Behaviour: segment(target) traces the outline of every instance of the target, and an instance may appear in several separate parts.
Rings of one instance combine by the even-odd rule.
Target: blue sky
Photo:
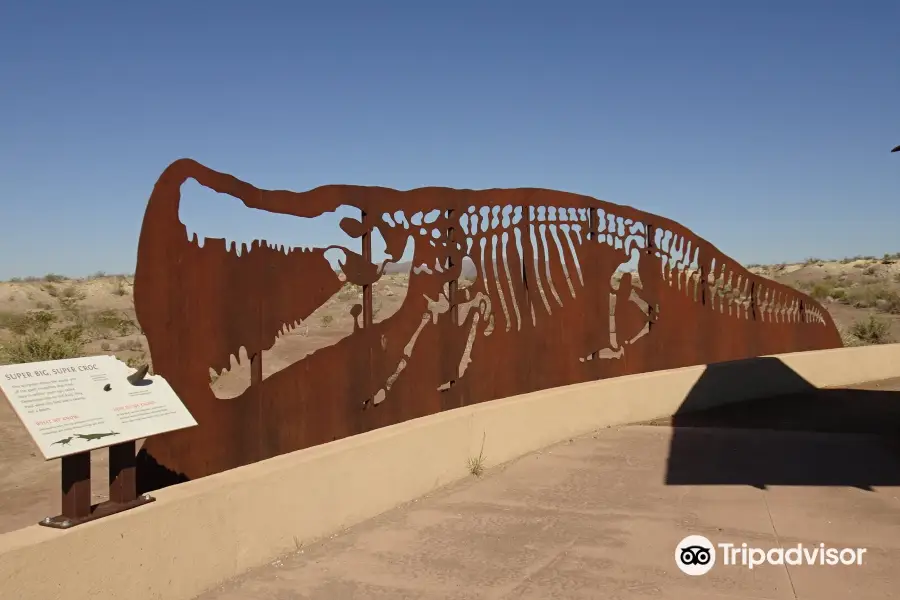
[[[133,272],[142,211],[156,178],[170,161],[187,156],[263,187],[301,190],[329,183],[381,185],[405,189],[429,184],[467,188],[546,187],[588,194],[676,219],[742,262],[772,262],[900,251],[900,156],[889,152],[900,140],[900,3],[894,1],[620,1],[288,2],[47,2],[0,3],[0,278],[48,273]],[[186,190],[182,217],[198,234],[239,239],[263,237],[312,245],[332,242],[329,230],[281,216],[241,217],[236,204],[193,188]]]

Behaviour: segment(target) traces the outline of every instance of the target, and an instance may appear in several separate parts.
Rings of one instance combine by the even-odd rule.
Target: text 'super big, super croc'
[[[135,286],[136,313],[149,343],[154,370],[168,380],[200,423],[197,427],[148,439],[139,460],[147,489],[165,484],[159,472],[179,480],[196,478],[291,451],[444,410],[546,388],[635,373],[780,353],[842,346],[834,322],[820,304],[800,292],[748,272],[709,243],[672,220],[580,195],[541,189],[468,190],[425,188],[404,191],[375,187],[334,185],[301,192],[263,190],[185,158],[170,165],[157,181],[147,206],[140,238]],[[248,207],[310,220],[347,206],[357,208],[361,217],[341,220],[342,234],[360,240],[346,246],[310,249],[273,247],[263,241],[242,248],[226,247],[224,239],[189,240],[179,215],[181,185],[191,178],[212,190],[238,198]],[[342,289],[345,279],[364,288],[361,302],[351,307],[354,333],[264,378],[260,357],[281,334],[305,319]],[[398,262],[413,249],[408,291],[400,310],[382,321],[373,323],[371,286],[383,275],[384,261],[372,261],[371,236],[376,231],[384,238],[388,262]],[[250,386],[237,398],[217,399],[210,387],[210,368],[220,372],[243,347],[252,361]],[[325,257],[329,249],[343,252],[340,273]],[[636,272],[615,276],[620,266],[637,262]],[[475,270],[474,282],[460,277],[464,263]]]

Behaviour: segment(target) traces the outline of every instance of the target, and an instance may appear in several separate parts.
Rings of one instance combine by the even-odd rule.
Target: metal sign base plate
[[[108,501],[96,504],[91,507],[90,514],[84,517],[76,518],[72,518],[61,515],[46,518],[39,522],[40,525],[57,529],[69,529],[78,525],[132,509],[153,502],[157,499],[149,495],[145,494],[136,498],[131,501],[123,503]]]

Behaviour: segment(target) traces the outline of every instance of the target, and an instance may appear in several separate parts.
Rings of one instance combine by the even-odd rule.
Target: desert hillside
[[[748,265],[751,271],[802,291],[820,301],[828,310],[844,337],[845,345],[900,342],[900,253],[884,255],[881,259],[871,256],[860,256],[838,260],[827,260],[812,258],[798,264]]]

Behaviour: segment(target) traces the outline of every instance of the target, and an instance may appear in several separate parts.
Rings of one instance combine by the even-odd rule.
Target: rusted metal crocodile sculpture
[[[471,190],[428,188],[400,191],[378,187],[333,185],[302,192],[264,190],[186,158],[172,163],[161,175],[148,202],[140,238],[135,286],[136,315],[147,337],[155,372],[165,377],[195,416],[200,426],[148,439],[138,460],[143,489],[202,476],[398,422],[465,405],[563,385],[628,374],[787,352],[840,347],[841,338],[828,312],[811,297],[751,273],[679,223],[655,215],[581,195],[542,189]],[[358,243],[309,249],[274,247],[263,241],[227,248],[224,239],[189,240],[179,216],[181,186],[188,180],[239,199],[249,208],[311,220],[350,205],[362,216],[340,220],[341,233]],[[263,379],[260,354],[338,293],[348,281],[364,287],[364,301],[351,307],[354,333]],[[389,262],[400,262],[412,243],[412,263],[407,294],[399,311],[380,322],[373,322],[370,292]],[[236,398],[218,399],[211,390],[209,370],[222,371],[243,348],[251,359],[249,387]],[[376,230],[384,240],[386,260],[373,262],[370,241]],[[459,285],[464,261],[478,272],[468,287]],[[336,250],[341,256],[339,272],[325,256]],[[624,265],[637,263],[636,273],[616,274]]]

